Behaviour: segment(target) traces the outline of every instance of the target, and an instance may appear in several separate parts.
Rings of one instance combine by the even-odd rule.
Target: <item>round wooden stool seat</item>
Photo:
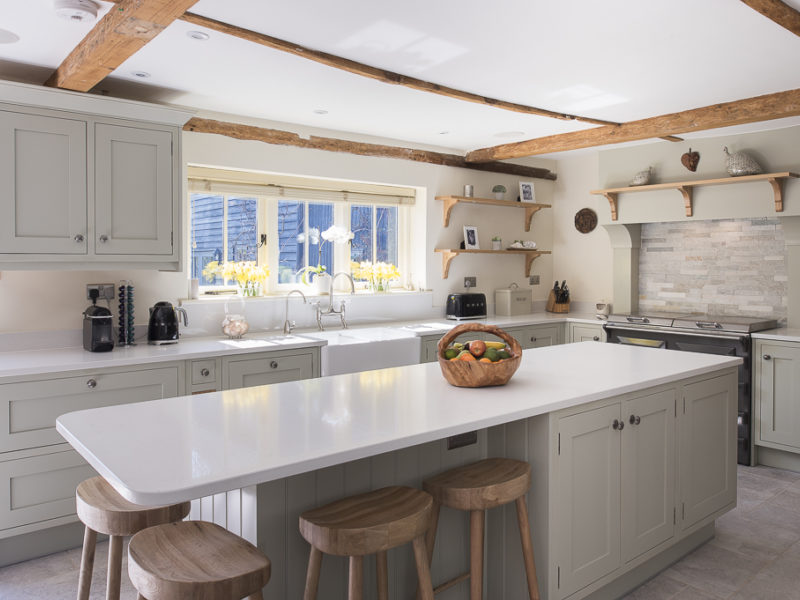
[[[147,527],[182,520],[190,511],[190,502],[163,506],[151,507],[131,503],[124,498],[103,478],[98,476],[85,480],[78,485],[76,492],[77,515],[82,522],[96,532],[116,536],[130,536]]]
[[[441,506],[470,512],[470,571],[438,586],[435,591],[442,591],[466,579],[470,581],[470,600],[481,600],[483,588],[484,541],[486,510],[515,502],[523,557],[530,600],[539,600],[538,587],[526,500],[525,496],[531,484],[531,471],[529,463],[517,460],[504,458],[489,458],[465,466],[452,469],[424,481],[423,487],[434,499],[431,527],[426,539],[428,561],[432,559],[436,538],[436,531]]]
[[[140,595],[148,600],[237,600],[247,597],[261,598],[261,590],[269,581],[271,570],[270,560],[249,542],[213,523],[198,521],[185,521],[152,527],[139,532],[130,540],[128,569],[130,578]]]
[[[489,509],[509,503],[524,495],[530,487],[531,481],[530,465],[522,461],[504,458],[489,458],[465,466],[452,469],[424,481],[423,489],[432,495],[438,503],[451,508],[468,511]]]
[[[371,554],[404,544],[425,533],[428,528],[433,501],[430,495],[416,489],[405,487],[388,487],[335,501],[327,505],[307,511],[300,515],[300,532],[309,543],[328,554],[347,556]]]
[[[148,527],[181,520],[189,514],[190,502],[155,507],[151,507],[134,504],[124,498],[103,478],[98,476],[85,480],[78,485],[76,492],[77,515],[84,524],[85,529],[78,588],[78,600],[89,600],[95,554],[97,533],[109,535],[109,548],[106,599],[117,600],[120,594],[123,537],[132,535]]]
[[[302,513],[299,519],[300,533],[311,545],[304,596],[304,600],[316,600],[323,553],[349,557],[348,600],[363,600],[363,574],[364,554],[376,554],[378,600],[388,600],[388,573],[387,550],[412,541],[421,597],[424,600],[434,600],[424,537],[430,526],[433,500],[429,494],[413,488],[392,486],[342,499]]]

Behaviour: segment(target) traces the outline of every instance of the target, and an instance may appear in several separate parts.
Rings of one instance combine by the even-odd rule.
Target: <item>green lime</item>
[[[498,355],[498,351],[494,348],[487,348],[483,356],[489,359],[493,362],[495,362],[499,360]]]
[[[505,350],[502,350],[498,352],[497,353],[498,360],[502,359],[506,359],[511,357],[510,353]]]
[[[459,354],[459,350],[458,350],[454,348],[447,348],[444,353],[444,358],[449,359],[447,360],[454,358]]]

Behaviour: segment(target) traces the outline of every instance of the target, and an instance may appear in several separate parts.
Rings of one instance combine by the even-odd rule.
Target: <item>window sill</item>
[[[181,299],[181,305],[194,304],[207,304],[231,302],[239,302],[243,301],[249,303],[264,301],[274,301],[278,300],[282,301],[286,299],[288,293],[276,292],[277,293],[266,294],[261,296],[247,297],[235,295],[202,295],[196,299]],[[354,296],[360,298],[387,298],[392,297],[431,294],[431,290],[414,290],[397,289],[387,292],[381,292],[377,293],[365,290],[356,290]],[[324,294],[320,295],[300,290],[304,293],[306,298],[327,298],[329,294]],[[335,290],[333,295],[346,297],[353,295],[347,290]]]

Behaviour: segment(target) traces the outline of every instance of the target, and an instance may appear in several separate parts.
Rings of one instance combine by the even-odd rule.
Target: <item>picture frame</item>
[[[464,236],[464,248],[468,250],[471,249],[475,250],[480,249],[477,230],[477,226],[463,226]]]
[[[535,190],[533,182],[527,182],[519,181],[519,196],[521,202],[534,203],[536,202],[535,197]]]

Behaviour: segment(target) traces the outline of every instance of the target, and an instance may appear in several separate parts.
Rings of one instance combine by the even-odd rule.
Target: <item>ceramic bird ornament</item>
[[[645,170],[638,172],[633,178],[630,183],[631,186],[635,186],[646,185],[650,182],[652,171],[652,165]]]
[[[723,150],[727,156],[726,159],[726,169],[730,176],[735,177],[739,176],[754,175],[763,173],[762,167],[750,156],[743,152],[738,152],[731,154],[726,146]]]

